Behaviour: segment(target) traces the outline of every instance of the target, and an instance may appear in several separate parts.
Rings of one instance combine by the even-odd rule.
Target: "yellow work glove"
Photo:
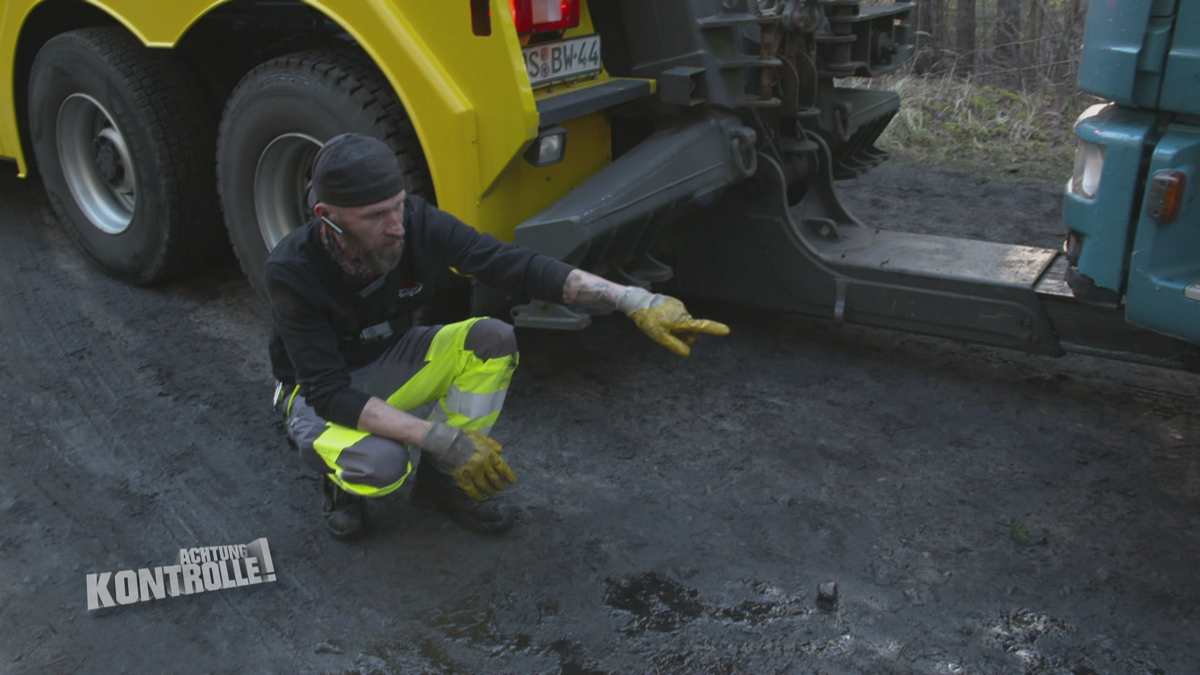
[[[659,294],[653,294],[639,287],[628,287],[618,299],[617,308],[626,313],[643,332],[655,341],[681,356],[689,356],[690,347],[701,334],[721,336],[728,335],[730,331],[729,327],[716,321],[696,319],[691,316],[682,302],[675,298]]]
[[[419,444],[419,446],[448,468],[458,484],[469,496],[478,501],[482,501],[485,493],[490,496],[506,488],[508,483],[515,483],[517,477],[501,456],[502,448],[498,442],[479,432],[458,429],[439,422],[434,422]]]

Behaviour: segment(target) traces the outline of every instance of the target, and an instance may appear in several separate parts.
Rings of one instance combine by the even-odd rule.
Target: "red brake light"
[[[557,31],[578,26],[580,21],[579,0],[508,0],[518,34],[523,35],[542,32]]]
[[[510,7],[515,26],[518,34],[523,35],[528,34],[532,32],[532,0],[509,0]]]

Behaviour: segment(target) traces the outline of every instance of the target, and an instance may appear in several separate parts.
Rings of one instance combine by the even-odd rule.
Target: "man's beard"
[[[361,265],[378,274],[386,274],[396,267],[399,263],[403,254],[404,244],[403,238],[391,240],[396,242],[395,248],[387,249],[368,250],[361,240],[348,231],[342,234],[345,245],[345,253],[356,260],[357,264]]]

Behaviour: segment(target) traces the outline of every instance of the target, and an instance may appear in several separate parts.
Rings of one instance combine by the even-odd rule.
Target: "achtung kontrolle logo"
[[[263,583],[274,582],[276,578],[267,539],[261,538],[247,544],[180,549],[174,565],[151,568],[87,574],[87,601],[89,610],[165,598]]]

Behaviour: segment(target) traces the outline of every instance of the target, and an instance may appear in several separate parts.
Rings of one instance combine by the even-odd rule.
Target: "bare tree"
[[[916,52],[913,67],[917,73],[937,72],[942,69],[943,53],[946,45],[945,16],[945,0],[924,0],[917,5],[917,38],[915,42]]]
[[[1044,91],[1069,92],[1076,86],[1079,59],[1088,6],[1097,0],[918,0],[909,21],[913,27],[914,53],[908,64],[910,72],[920,75],[956,73],[970,76],[975,82],[988,86],[1027,91],[1033,88]],[[862,0],[874,4],[886,4],[892,0]]]
[[[996,0],[997,12],[995,38],[995,57],[1002,67],[1019,68],[1021,55],[1019,50],[1021,34],[1021,23],[1020,0]]]
[[[958,0],[956,8],[955,25],[955,48],[958,53],[958,68],[969,73],[974,63],[974,54],[976,47],[976,0]]]
[[[1026,35],[1023,46],[1024,56],[1021,63],[1032,67],[1044,63],[1042,46],[1047,37],[1044,29],[1046,16],[1042,0],[1031,0],[1026,27]],[[1045,74],[1039,67],[1036,71],[1028,71],[1023,68],[1020,72],[1020,81],[1023,86],[1029,81],[1034,81]]]

